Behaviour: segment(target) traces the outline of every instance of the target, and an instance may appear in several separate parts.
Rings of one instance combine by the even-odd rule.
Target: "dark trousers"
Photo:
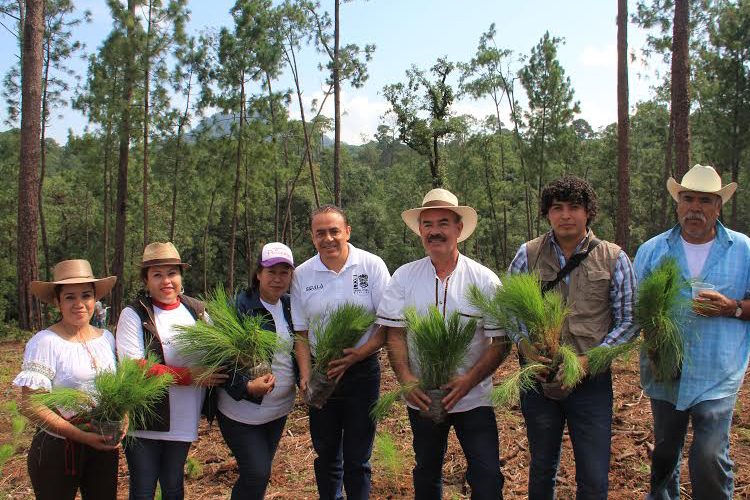
[[[585,378],[563,401],[546,398],[539,386],[522,394],[521,405],[526,424],[531,457],[528,488],[530,500],[545,500],[555,498],[555,485],[560,456],[564,428],[567,423],[574,454],[576,470],[577,499],[596,500],[607,498],[611,438],[612,404],[613,399],[611,375],[609,371],[598,376]]]
[[[310,407],[309,412],[311,437],[317,456],[314,462],[314,467],[319,496],[323,500],[343,500],[342,483],[348,500],[368,499],[371,485],[371,467],[369,461],[371,455],[375,431],[375,424],[369,414],[379,395],[380,369],[376,354],[366,359],[350,367],[339,382],[336,389],[322,409]]]
[[[82,499],[100,500],[117,499],[117,475],[119,459],[119,450],[109,451],[99,451],[83,444],[54,437],[42,431],[38,431],[34,437],[28,452],[27,461],[28,471],[36,498],[40,500],[73,500],[80,489]]]
[[[442,468],[446,451],[449,429],[453,426],[467,461],[467,471],[466,478],[471,488],[471,499],[501,500],[504,478],[500,469],[499,452],[499,443],[496,419],[493,409],[489,407],[479,407],[468,411],[449,414],[447,420],[440,424],[436,424],[430,419],[419,415],[419,411],[408,407],[409,417],[413,434],[413,448],[415,453],[416,465],[413,471],[413,480],[416,500],[433,500],[442,498]]]
[[[236,459],[238,464],[239,477],[233,486],[231,500],[263,500],[270,477],[272,468],[272,462],[286,422],[287,416],[262,424],[250,425],[235,421],[219,412],[218,416],[219,426],[223,437]]]
[[[651,491],[647,499],[662,500],[675,500],[680,498],[680,464],[684,442],[689,422],[692,421],[693,438],[688,461],[693,497],[698,500],[727,500],[733,498],[734,486],[733,463],[729,456],[729,434],[737,394],[720,399],[703,401],[683,411],[677,410],[674,405],[666,401],[651,399],[651,405],[654,422],[655,446],[652,456],[651,481]]]
[[[157,481],[160,487],[162,500],[182,500],[184,496],[184,466],[191,443],[189,442],[135,438],[126,444],[125,452],[129,470],[129,500],[153,500],[155,494]]]

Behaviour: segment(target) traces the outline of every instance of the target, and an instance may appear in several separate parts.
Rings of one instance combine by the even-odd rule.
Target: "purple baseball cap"
[[[260,265],[264,267],[270,267],[280,263],[284,263],[294,268],[293,254],[290,248],[282,243],[276,242],[265,244],[261,253],[261,258]]]

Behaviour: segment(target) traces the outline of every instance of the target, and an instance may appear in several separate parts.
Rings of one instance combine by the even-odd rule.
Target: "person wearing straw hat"
[[[176,326],[195,324],[198,320],[208,319],[203,302],[183,294],[183,271],[191,266],[181,260],[179,253],[171,242],[156,242],[145,246],[140,267],[140,276],[144,284],[144,291],[127,307],[121,313],[117,328],[117,353],[119,358],[145,359],[148,355],[155,357],[158,364],[151,369],[154,374],[170,373],[175,379],[166,396],[156,407],[155,413],[147,418],[143,429],[134,430],[129,434],[135,438],[125,451],[129,469],[130,499],[153,499],[158,481],[163,499],[182,499],[184,495],[184,466],[191,443],[197,439],[197,431],[206,388],[223,384],[228,378],[227,374],[207,373],[194,366],[177,351],[172,340],[178,332]]]
[[[629,258],[618,245],[597,239],[590,227],[598,212],[598,199],[589,182],[574,176],[564,176],[543,187],[540,203],[540,214],[549,221],[550,231],[521,245],[509,267],[509,273],[537,272],[542,282],[542,291],[555,290],[561,294],[570,312],[562,328],[561,342],[575,351],[585,372],[588,366],[588,358],[584,353],[593,347],[602,346],[612,347],[627,342],[638,333],[632,321],[636,286],[635,274]],[[561,370],[557,373],[546,372],[538,374],[535,389],[524,391],[521,396],[521,407],[526,426],[531,458],[528,482],[528,497],[532,500],[554,498],[563,434],[567,424],[573,449],[576,468],[576,496],[580,499],[599,499],[607,497],[610,455],[613,396],[611,371],[591,376],[587,375],[574,387],[566,387],[560,382]],[[521,362],[537,362],[548,366],[552,360],[542,356],[538,349],[519,337],[516,341]]]
[[[416,464],[413,470],[413,481],[416,499],[442,498],[442,468],[450,428],[454,427],[468,464],[467,477],[474,499],[501,499],[504,479],[500,469],[499,444],[495,414],[490,402],[491,376],[507,354],[507,344],[503,330],[491,327],[466,298],[469,286],[475,285],[486,294],[493,295],[501,282],[494,272],[459,252],[457,244],[470,237],[477,225],[477,213],[472,207],[459,205],[457,197],[448,190],[437,188],[424,195],[422,206],[401,212],[404,223],[420,237],[427,256],[419,260],[405,264],[396,270],[378,308],[376,322],[388,328],[387,341],[391,365],[402,386],[414,385],[420,368],[409,355],[405,323],[405,310],[415,308],[417,313],[425,314],[430,306],[437,307],[445,318],[457,310],[462,316],[478,318],[476,330],[459,373],[444,388],[449,391],[442,401],[448,414],[446,422],[438,424],[420,414],[420,410],[427,411],[431,398],[417,386],[405,395],[412,432]]]
[[[64,260],[54,266],[52,282],[36,281],[31,282],[31,291],[42,302],[53,304],[59,309],[61,318],[57,323],[36,333],[26,344],[21,372],[14,378],[13,385],[21,388],[21,412],[39,427],[28,450],[28,469],[36,499],[75,499],[78,489],[85,498],[115,499],[117,495],[117,474],[119,459],[119,445],[113,446],[105,444],[108,438],[98,433],[87,431],[76,425],[75,416],[64,411],[55,412],[32,402],[29,397],[34,393],[65,387],[86,390],[91,388],[94,378],[100,370],[116,370],[115,341],[111,332],[90,326],[96,301],[109,293],[114,285],[117,277],[95,278],[88,260]]]
[[[639,278],[647,276],[666,257],[673,257],[678,263],[684,278],[694,282],[693,289],[682,292],[686,300],[694,296],[693,311],[685,311],[677,321],[688,326],[683,333],[684,359],[678,379],[662,382],[656,379],[646,356],[641,356],[641,384],[650,398],[654,425],[655,447],[652,454],[651,478],[649,499],[675,499],[680,497],[680,462],[688,425],[692,422],[693,438],[689,454],[689,468],[693,499],[732,499],[734,487],[733,463],[729,456],[729,433],[736,400],[748,363],[750,351],[750,239],[745,235],[727,228],[718,220],[722,207],[731,199],[738,186],[734,182],[724,185],[714,168],[697,164],[689,170],[679,183],[671,177],[667,183],[667,190],[675,201],[678,224],[641,245],[635,257],[635,267]]]

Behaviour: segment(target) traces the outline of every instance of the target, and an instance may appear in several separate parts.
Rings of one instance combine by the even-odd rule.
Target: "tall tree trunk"
[[[304,107],[302,99],[302,95],[296,61],[296,56],[292,50],[291,55],[293,63],[292,68],[293,75],[300,112],[304,138],[305,149],[305,153],[309,166],[311,178],[311,184],[313,191],[316,207],[320,207],[320,202],[311,151],[310,139],[305,118]]]
[[[240,185],[242,158],[242,148],[243,138],[244,116],[245,92],[244,72],[242,71],[240,85],[240,100],[238,138],[236,160],[235,180],[233,192],[232,219],[230,242],[228,289],[232,292],[234,291],[234,267],[238,210],[238,205]]]
[[[150,39],[152,27],[153,0],[148,1],[148,14],[146,35],[144,53],[144,64],[143,125],[143,246],[145,247],[148,243],[148,221],[149,217],[148,202],[148,183],[149,161],[149,131],[150,113],[149,109],[150,89]]]
[[[334,0],[334,51],[332,76],[334,91],[334,109],[335,113],[334,124],[334,161],[333,166],[334,188],[334,202],[336,206],[341,206],[341,189],[340,152],[341,132],[340,75],[340,19],[339,15],[340,5],[340,0]]]
[[[217,188],[212,189],[210,204],[203,236],[202,252],[203,254],[203,291],[204,295],[208,293],[208,283],[207,279],[208,273],[208,255],[207,249],[208,235],[215,198]],[[222,169],[219,171],[223,171],[224,159],[222,157]]]
[[[181,178],[180,172],[182,156],[182,141],[183,129],[188,117],[191,93],[192,81],[192,66],[189,75],[186,98],[186,104],[178,125],[175,159],[175,163],[173,173],[172,198],[170,226],[170,241],[174,241],[176,221],[176,211],[178,183]]]
[[[617,90],[618,98],[618,203],[615,241],[627,254],[629,239],[629,98],[627,48],[627,29],[628,17],[627,0],[618,0],[617,26],[618,76]]]
[[[19,326],[24,329],[36,329],[40,327],[41,320],[38,302],[30,292],[30,283],[38,277],[37,266],[38,199],[39,184],[38,171],[40,162],[41,102],[41,90],[43,59],[44,14],[45,2],[41,0],[27,0],[26,5],[23,35],[22,68],[22,83],[20,164],[18,184],[17,243],[17,267],[19,318]]]
[[[529,184],[525,160],[525,156],[523,140],[520,133],[519,126],[519,121],[514,99],[514,94],[513,87],[509,83],[505,77],[501,75],[503,86],[506,90],[506,97],[510,111],[510,116],[514,125],[514,136],[517,152],[521,166],[522,179],[524,186],[524,194],[526,214],[527,241],[532,239],[532,219]]]
[[[51,36],[47,38],[44,49],[43,64],[42,99],[41,124],[40,151],[40,166],[38,200],[40,229],[42,241],[42,245],[44,260],[44,273],[46,281],[50,281],[50,267],[49,248],[46,225],[44,214],[43,193],[43,187],[46,174],[46,129],[48,112],[48,90],[50,58],[51,40]],[[45,317],[47,314],[47,308],[45,307]]]
[[[660,215],[661,223],[657,230],[662,230],[667,226],[669,218],[669,206],[671,197],[666,190],[666,184],[669,178],[672,174],[674,139],[674,116],[670,108],[670,116],[665,147],[664,163],[662,173],[662,182],[659,189],[662,193],[661,200]]]
[[[135,66],[135,32],[136,0],[128,0],[128,14],[130,18],[126,24],[127,28],[125,78],[122,99],[122,111],[119,138],[119,152],[117,190],[115,209],[116,213],[115,244],[112,271],[118,278],[113,290],[112,306],[113,316],[113,322],[116,323],[122,308],[124,293],[124,273],[127,214],[127,199],[129,152],[131,128],[131,104],[133,93]]]
[[[432,157],[430,160],[431,173],[432,177],[432,182],[433,188],[438,188],[443,187],[444,183],[443,177],[440,168],[440,160],[439,143],[438,136],[433,134],[432,141]]]
[[[671,89],[672,111],[674,118],[675,171],[678,181],[688,171],[690,159],[690,141],[689,118],[690,106],[688,90],[689,78],[689,0],[675,0],[675,7],[673,29],[672,61],[671,65],[672,81]]]
[[[103,174],[103,270],[104,275],[109,275],[110,271],[109,255],[111,196],[111,191],[110,172],[111,168],[110,163],[111,150],[112,122],[110,117],[107,121],[103,165],[104,165]]]

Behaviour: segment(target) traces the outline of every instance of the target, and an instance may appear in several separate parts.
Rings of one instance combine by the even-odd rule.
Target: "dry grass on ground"
[[[615,404],[610,481],[610,498],[623,500],[644,497],[648,483],[649,467],[648,451],[653,442],[649,402],[639,387],[636,359],[614,369]],[[312,465],[314,456],[304,406],[298,402],[290,416],[274,463],[272,477],[266,498],[298,500],[317,498]],[[393,434],[395,450],[377,449],[373,459],[373,482],[372,499],[397,499],[413,497],[411,482],[413,458],[409,425],[403,405],[398,405],[378,429]],[[206,500],[228,498],[230,488],[236,478],[236,464],[223,442],[217,426],[210,428],[203,422],[199,439],[191,449],[190,456],[203,469],[186,481],[186,498]],[[502,469],[506,479],[504,494],[507,499],[526,499],[529,457],[523,420],[518,407],[508,412],[498,412],[498,430],[501,441]],[[738,400],[732,430],[732,454],[735,464],[737,498],[750,497],[750,411],[750,396],[744,387]],[[4,466],[0,480],[0,498],[24,499],[33,497],[26,472],[25,455],[33,430],[28,428],[18,443],[17,452]],[[445,498],[469,498],[464,480],[465,462],[455,436],[451,432],[444,470]],[[17,398],[17,392],[10,388],[10,383],[20,364],[23,345],[16,342],[0,343],[0,380],[5,402]],[[564,500],[575,496],[575,467],[569,440],[566,434],[558,483],[558,497]],[[0,443],[9,443],[11,422],[4,409],[0,415]],[[127,498],[127,468],[123,457],[120,469],[120,498]],[[393,387],[394,380],[387,362],[383,357],[383,388]],[[684,497],[691,498],[687,467],[683,464],[682,484]],[[511,356],[496,376],[497,381],[516,363]]]

